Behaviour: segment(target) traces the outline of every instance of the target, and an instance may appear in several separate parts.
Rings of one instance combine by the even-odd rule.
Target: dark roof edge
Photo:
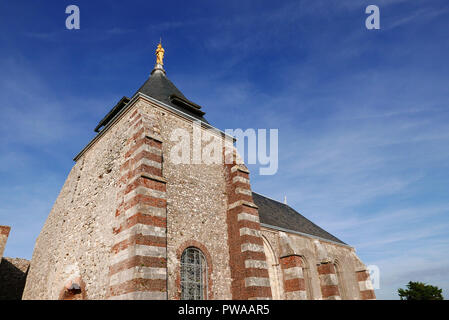
[[[200,109],[202,109],[202,106],[199,105],[189,100],[190,99],[183,98],[175,94],[173,94],[169,97],[172,98],[176,98],[184,101],[185,102],[189,103],[191,105],[195,108],[199,110]]]
[[[116,114],[114,116],[102,130],[73,158],[75,162],[96,142],[115,122],[119,120],[122,115],[129,109],[133,106],[137,98],[141,96],[167,109],[172,112],[190,120],[197,121],[201,122],[202,126],[215,130],[223,136],[231,138],[234,143],[236,140],[234,137],[230,136],[221,130],[215,127],[188,114],[174,108],[173,107],[140,92],[136,92],[125,106]]]
[[[95,132],[99,132],[99,129],[104,126],[106,126],[111,119],[113,119],[114,115],[120,111],[120,109],[124,107],[130,100],[128,97],[124,96],[117,102],[117,103],[109,112],[98,124],[96,128],[94,130]]]
[[[343,246],[354,249],[354,247],[344,243],[340,242],[338,242],[324,238],[309,234],[293,230],[280,227],[267,224],[263,223],[260,223],[261,226],[264,227],[277,230],[300,235],[315,239],[316,239],[338,245]]]
[[[260,193],[253,191],[251,191],[251,192],[256,194],[260,196],[271,200],[279,203],[283,205],[289,206],[290,207],[289,205],[284,203],[280,201],[264,195]]]
[[[205,112],[201,111],[201,106],[198,105],[187,99],[184,99],[174,94],[171,94],[169,98],[170,100],[173,104],[178,105],[185,108],[191,112],[201,117],[205,115]]]

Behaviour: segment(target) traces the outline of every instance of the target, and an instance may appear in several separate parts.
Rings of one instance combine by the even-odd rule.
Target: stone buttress
[[[338,280],[334,264],[327,262],[322,262],[317,266],[317,270],[319,275],[322,298],[326,300],[340,300],[341,298]]]
[[[373,286],[371,281],[370,279],[370,275],[368,270],[360,270],[362,271],[357,271],[356,274],[360,292],[360,299],[363,300],[371,300],[376,299]]]
[[[162,143],[156,121],[148,116],[136,110],[129,118],[129,136],[125,158],[120,168],[121,178],[118,183],[117,211],[115,216],[116,226],[113,231],[115,240],[112,250],[112,258],[109,270],[110,279],[109,294],[109,299],[167,299],[167,245],[166,232],[167,218],[166,181],[163,177],[162,168]]]
[[[227,217],[228,233],[228,243],[230,255],[230,262],[232,281],[231,288],[232,298],[237,300],[258,299],[271,299],[272,296],[266,259],[264,251],[263,240],[260,233],[260,224],[257,206],[253,203],[248,170],[243,164],[237,164],[237,155],[235,151],[231,154],[225,152],[225,164],[226,190],[228,201]]]
[[[287,300],[307,300],[307,295],[305,286],[305,282],[303,270],[303,262],[300,256],[296,255],[292,255],[290,256],[285,256],[280,258],[280,264],[283,272],[284,282],[284,289]]]

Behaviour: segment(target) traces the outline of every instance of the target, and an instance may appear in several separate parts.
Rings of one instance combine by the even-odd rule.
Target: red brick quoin
[[[284,289],[288,299],[295,299],[293,300],[302,299],[306,299],[306,290],[305,281],[303,273],[303,261],[301,256],[295,255],[291,255],[280,258],[280,263],[284,276]]]
[[[323,263],[317,266],[317,270],[319,275],[321,287],[321,291],[323,299],[335,298],[339,298],[340,296],[340,291],[338,285],[338,283],[334,284],[330,284],[325,281],[324,278],[328,275],[336,275],[336,272],[335,267],[333,263]]]
[[[110,283],[108,292],[109,298],[118,299],[167,299],[167,285],[165,273],[167,264],[166,253],[167,240],[166,235],[166,205],[166,182],[162,174],[162,142],[159,136],[154,133],[156,126],[155,120],[136,110],[128,120],[129,126],[127,144],[127,151],[120,167],[121,177],[118,182],[117,205],[115,217],[116,221],[113,233],[116,237],[111,249],[113,256],[109,269]],[[148,273],[146,277],[136,270],[136,266]]]
[[[360,299],[365,300],[377,299],[376,298],[376,297],[373,289],[369,288],[366,288],[365,282],[370,280],[370,278],[368,270],[364,270],[362,271],[356,272],[357,280],[359,285],[360,295]]]
[[[228,242],[230,259],[231,279],[232,277],[231,287],[232,299],[237,300],[260,299],[271,299],[272,297],[267,268],[255,267],[254,261],[267,262],[263,248],[263,241],[260,235],[260,226],[258,208],[253,202],[249,180],[249,172],[244,165],[236,165],[236,153],[230,154],[226,154],[227,150],[225,148],[224,152],[226,161],[225,166],[225,172],[227,203],[228,207],[227,212]]]
[[[0,226],[0,235],[4,235],[8,236],[11,228],[8,226]]]

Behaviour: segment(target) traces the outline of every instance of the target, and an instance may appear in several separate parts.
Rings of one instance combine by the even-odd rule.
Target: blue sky
[[[178,1],[78,1],[3,1],[0,5],[0,99],[0,224],[13,226],[6,248],[5,256],[31,258],[34,242],[73,163],[72,158],[93,138],[95,125],[123,95],[131,96],[146,79],[154,64],[154,49],[161,35],[166,52],[165,65],[169,77],[188,98],[203,106],[207,120],[218,128],[279,128],[279,170],[275,176],[258,176],[256,166],[252,166],[252,189],[280,201],[286,195],[290,205],[307,217],[354,247],[365,263],[380,266],[381,288],[376,291],[378,298],[397,299],[396,289],[411,281],[423,281],[443,288],[445,297],[449,297],[449,66],[449,3],[442,1],[375,0],[371,1]],[[380,7],[381,30],[365,29],[365,9],[371,3]],[[67,30],[65,8],[71,4],[79,5],[81,13],[81,30]]]

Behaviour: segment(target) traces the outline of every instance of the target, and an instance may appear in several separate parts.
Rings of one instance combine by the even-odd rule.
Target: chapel
[[[156,52],[156,63],[148,78],[133,95],[122,97],[94,129],[97,134],[74,158],[74,164],[37,239],[23,292],[23,299],[182,299],[190,300],[223,299],[282,299],[291,300],[314,299],[376,299],[367,268],[358,257],[354,248],[318,226],[291,207],[252,190],[249,170],[239,159],[231,138],[208,122],[205,109],[185,96],[168,78],[163,61],[165,51],[159,43]],[[223,143],[221,163],[176,163],[169,157],[179,141],[172,139],[180,129],[191,134],[197,129]]]

